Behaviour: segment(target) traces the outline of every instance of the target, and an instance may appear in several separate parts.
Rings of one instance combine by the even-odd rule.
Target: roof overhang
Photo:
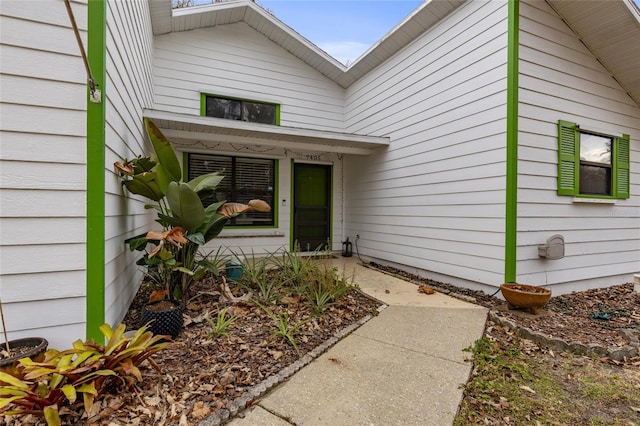
[[[632,0],[600,1],[568,0],[547,0],[554,10],[559,14],[585,45],[612,75],[636,103],[640,106],[640,10]]]
[[[292,127],[278,126],[225,119],[190,115],[154,110],[143,110],[143,116],[152,120],[169,140],[178,144],[197,141],[201,142],[205,145],[215,143],[227,143],[243,145],[264,146],[304,150],[314,152],[324,152],[359,155],[370,155],[376,148],[389,146],[389,138]]]

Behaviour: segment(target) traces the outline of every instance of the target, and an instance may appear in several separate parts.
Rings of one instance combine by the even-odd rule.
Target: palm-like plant
[[[187,182],[183,182],[183,173],[175,151],[168,140],[151,120],[145,118],[144,122],[146,130],[155,152],[155,158],[139,156],[133,159],[115,163],[123,184],[130,192],[147,198],[156,203],[146,207],[156,209],[158,217],[157,222],[163,227],[163,231],[151,231],[126,240],[131,250],[144,251],[149,243],[156,246],[144,254],[137,264],[164,269],[165,285],[170,297],[175,299],[186,298],[190,283],[208,270],[217,273],[205,259],[197,261],[196,256],[200,247],[218,235],[229,218],[250,211],[269,212],[271,207],[263,200],[252,200],[247,204],[218,202],[205,207],[202,201],[213,194],[215,189],[224,177],[220,172],[202,175]]]

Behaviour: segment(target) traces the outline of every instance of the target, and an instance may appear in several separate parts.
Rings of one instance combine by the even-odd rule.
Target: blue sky
[[[352,62],[374,44],[407,16],[420,4],[423,0],[258,0],[259,4],[270,11],[278,18],[296,31],[343,63]]]

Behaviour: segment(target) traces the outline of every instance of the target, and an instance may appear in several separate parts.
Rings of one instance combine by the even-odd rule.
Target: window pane
[[[213,196],[202,201],[205,206],[224,200],[231,202],[247,203],[253,199],[261,199],[267,202],[270,206],[274,207],[275,167],[275,160],[200,154],[189,154],[189,180],[204,174],[222,170],[225,177],[218,186]],[[231,225],[265,226],[274,225],[273,212],[264,213],[260,212],[250,212],[233,218],[227,223]]]
[[[275,124],[275,109],[276,111],[275,105],[264,104],[244,101],[242,102],[243,112],[243,120],[245,121],[261,123],[268,124]]]
[[[579,192],[582,194],[605,195],[611,195],[611,167],[602,167],[593,165],[581,164],[580,167],[580,183]]]
[[[242,109],[240,101],[233,100],[213,97],[206,97],[206,115],[210,117],[214,117],[238,120],[242,119],[241,114]]]
[[[273,206],[274,198],[274,160],[237,157],[235,171],[235,189],[234,193],[236,202],[247,203],[253,199],[261,199]],[[244,215],[238,216],[235,221],[235,224],[260,225],[273,225],[273,216],[272,212],[265,213],[257,212],[251,212]]]
[[[606,164],[611,164],[612,142],[611,138],[585,133],[580,133],[580,160],[582,161]]]

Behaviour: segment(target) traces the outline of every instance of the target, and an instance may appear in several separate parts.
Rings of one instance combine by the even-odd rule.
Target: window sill
[[[572,201],[574,202],[572,203],[579,203],[600,204],[614,205],[616,204],[618,200],[617,199],[591,198],[574,197]]]

